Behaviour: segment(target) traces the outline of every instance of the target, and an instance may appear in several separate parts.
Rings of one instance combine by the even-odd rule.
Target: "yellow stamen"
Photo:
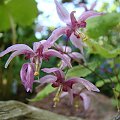
[[[39,74],[40,73],[35,71],[34,74],[34,76],[38,76]]]
[[[77,95],[74,99],[74,106],[77,111],[80,105],[79,95],[78,97]]]
[[[80,33],[80,37],[81,37],[83,41],[85,41],[89,38],[83,33]]]
[[[60,85],[54,98],[54,100],[53,98],[54,103],[53,107],[56,107],[57,103],[60,101],[60,97],[62,90],[62,85]]]
[[[38,76],[39,75],[40,65],[41,64],[35,64],[35,69],[34,76]]]
[[[77,110],[79,107],[79,102],[80,101],[76,100],[74,106]]]
[[[76,29],[75,34],[81,38],[82,38],[83,41],[85,41],[89,38],[83,33],[79,31],[81,30],[77,30]]]
[[[39,58],[37,56],[35,63],[35,69],[34,76],[39,76],[40,65]]]

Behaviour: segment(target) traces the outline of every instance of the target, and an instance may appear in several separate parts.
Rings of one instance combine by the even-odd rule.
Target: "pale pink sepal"
[[[39,83],[43,84],[46,83],[52,83],[56,81],[57,79],[57,77],[53,75],[47,75],[43,77],[39,80]]]
[[[68,11],[67,11],[65,7],[64,7],[56,0],[54,0],[56,7],[56,8],[58,15],[61,20],[62,21],[66,23],[67,25],[70,21],[70,15]]]
[[[90,105],[90,97],[86,94],[82,92],[83,93],[80,93],[81,98],[82,96],[84,108],[86,110],[88,110],[88,109]]]
[[[72,67],[72,66],[69,60],[67,59],[65,58],[67,57],[65,57],[59,52],[55,50],[51,49],[49,49],[49,50],[44,52],[44,55],[53,56],[55,56],[63,60],[68,66],[68,67]]]
[[[100,91],[97,87],[87,80],[83,78],[73,77],[75,78],[68,79],[77,83],[80,83],[86,87],[86,89],[90,90],[88,91],[93,91],[100,92]]]
[[[28,46],[24,44],[15,44],[17,45],[13,45],[7,48],[7,49],[0,53],[0,57],[1,57],[10,52],[17,51],[17,50],[21,50],[25,49],[27,51],[33,52],[33,50]]]
[[[81,39],[80,38],[78,39],[74,34],[73,32],[72,35],[71,34],[70,39],[72,43],[76,48],[80,49],[81,53],[83,54],[83,48],[84,44],[83,44]]]
[[[81,23],[81,21],[85,21],[89,18],[98,16],[103,15],[103,13],[92,11],[86,11],[84,12],[83,12],[81,16],[78,18],[78,22]]]

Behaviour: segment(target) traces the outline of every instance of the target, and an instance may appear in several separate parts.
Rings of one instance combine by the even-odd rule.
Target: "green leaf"
[[[105,85],[105,84],[113,84],[111,82],[116,83],[116,82],[119,82],[117,81],[116,77],[113,77],[109,79],[104,79],[104,81],[103,80],[99,80],[96,82],[96,85],[97,87],[102,87],[103,85]],[[110,80],[110,79],[112,79]],[[111,80],[113,80],[111,81]]]
[[[11,0],[6,4],[8,8],[10,11],[9,11],[17,24],[22,25],[22,26],[31,25],[31,22],[32,24],[34,20],[37,16],[38,12],[37,8],[37,4],[36,4],[35,0],[21,0],[23,1],[19,0]]]
[[[0,5],[0,31],[2,31],[3,29],[3,31],[8,29],[9,27],[10,29],[10,24],[9,19],[8,12],[5,5]]]
[[[32,102],[36,101],[40,101],[41,100],[47,96],[51,93],[57,89],[53,88],[50,84],[48,85],[35,96],[35,98],[31,99],[27,99]]]
[[[110,50],[103,47],[98,43],[92,40],[87,40],[86,42],[87,46],[88,44],[89,52],[93,54],[98,54],[103,57],[106,58],[113,58],[117,56],[118,55],[120,55],[120,48],[117,48],[113,50]]]
[[[105,84],[104,81],[100,80],[102,81],[97,81],[96,84],[97,87],[101,87]]]
[[[24,1],[18,0],[10,0],[5,3],[3,4],[0,4],[0,31],[4,31],[9,29],[11,27],[10,22],[10,17],[12,18],[16,25],[17,24],[18,24],[22,26],[26,26],[31,25],[34,21],[34,20],[37,16],[38,14],[37,5],[35,1],[36,0],[22,0]]]
[[[119,56],[115,58],[115,62],[116,64],[120,64],[120,56]]]
[[[118,101],[116,99],[112,98],[111,101],[113,106],[116,107],[117,107]]]
[[[95,39],[99,37],[100,36],[106,35],[108,32],[108,31],[112,29],[120,23],[120,13],[107,13],[109,14],[105,14],[105,15],[93,18],[87,20],[87,35],[90,37]]]
[[[115,90],[119,91],[120,93],[120,83],[118,83],[115,88]]]
[[[75,67],[73,67],[72,68],[68,70],[67,74],[66,75],[67,78],[70,78],[70,77],[84,77],[92,73],[92,71],[94,71],[96,67],[98,66],[98,62],[92,62],[92,63],[88,63],[88,65],[82,66],[83,65],[75,66]],[[90,69],[92,69],[90,70]],[[93,70],[91,71],[91,70]]]

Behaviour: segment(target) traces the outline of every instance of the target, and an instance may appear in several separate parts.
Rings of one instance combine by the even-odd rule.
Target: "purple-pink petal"
[[[97,3],[97,0],[91,5],[90,10],[93,10],[95,7]]]
[[[84,12],[83,12],[81,16],[78,18],[78,22],[81,23],[83,21],[85,21],[89,18],[98,16],[103,15],[103,13],[92,11],[86,11]]]
[[[48,46],[46,44],[46,40],[42,40],[38,42],[34,42],[33,45],[33,51],[36,52],[37,50],[37,48],[38,50],[41,45],[46,48],[48,48]]]
[[[39,83],[43,84],[46,83],[54,83],[57,79],[57,77],[53,75],[47,75],[45,76],[41,78],[40,77]]]
[[[80,49],[80,50],[83,55],[83,48],[84,44],[83,44],[81,39],[76,37],[73,32],[72,35],[71,34],[70,39],[72,43],[76,48]]]
[[[46,68],[42,69],[43,72],[50,73],[54,73],[58,79],[59,78],[64,79],[65,77],[64,73],[61,69],[57,68]]]
[[[24,54],[31,51],[27,51],[25,48],[25,50],[23,49],[21,50],[19,50],[12,53],[8,59],[5,65],[5,68],[7,68],[12,59],[16,56],[17,56],[21,54]],[[33,54],[33,53],[32,52],[32,54]]]
[[[41,44],[41,41],[37,42],[34,42],[33,45],[33,50],[35,53]]]
[[[1,57],[10,52],[19,50],[19,51],[24,49],[24,50],[32,52],[34,51],[28,46],[24,44],[15,44],[17,45],[13,45],[7,48],[7,49],[0,53],[0,57]]]
[[[20,71],[20,75],[23,85],[25,83],[26,79],[26,72],[28,65],[28,63],[24,63],[26,64],[23,64],[21,69]]]
[[[54,0],[56,7],[57,12],[59,17],[61,21],[65,22],[67,25],[70,21],[70,17],[69,13],[66,9],[66,8],[61,5],[57,0]]]
[[[67,67],[67,63],[66,65],[65,61],[62,60],[61,62],[60,69],[62,69],[62,70]],[[70,63],[71,61],[71,59],[68,55],[64,54],[63,54],[65,58],[66,56],[66,58]]]
[[[74,81],[74,83],[80,83],[85,86],[85,89],[86,87],[89,91],[93,91],[100,92],[100,91],[97,87],[87,80],[83,78],[82,78],[74,77],[76,78],[72,78],[66,81],[72,81],[70,82]]]
[[[29,91],[32,92],[32,87],[34,80],[34,72],[32,68],[31,64],[28,64],[27,72],[26,77],[26,88],[28,93]]]
[[[61,70],[58,68],[45,68],[41,69],[43,72],[50,73],[54,73],[56,71],[60,71],[60,73],[63,73],[62,70]]]
[[[68,90],[69,100],[70,98],[70,103],[73,104],[73,90],[69,88]]]
[[[62,46],[63,52],[67,53],[71,53],[72,51],[71,47],[67,46]]]
[[[81,98],[82,96],[84,108],[86,110],[89,108],[90,104],[90,97],[86,94],[82,92],[83,93],[80,93]]]
[[[71,23],[73,28],[76,27],[77,21],[74,15],[75,13],[75,11],[72,11],[70,14],[71,19]]]
[[[71,53],[72,51],[71,47],[67,46],[65,46],[56,44],[54,45],[56,49],[62,53],[64,52],[67,53]]]
[[[34,67],[29,63],[25,63],[27,64],[23,64],[22,69],[21,67],[20,75],[22,82],[22,83],[24,86],[27,92],[30,92],[28,91],[32,92],[32,87],[34,80],[34,71],[32,67]]]
[[[87,6],[83,3],[80,3],[80,7],[82,7],[86,10],[84,11],[88,11],[88,10]]]
[[[80,61],[81,58],[84,62],[85,60],[84,56],[80,53],[76,52],[73,52],[68,55],[74,60]]]
[[[68,95],[68,92],[62,92],[60,96],[60,98],[62,98]]]
[[[55,56],[63,60],[68,66],[68,67],[72,67],[72,66],[68,59],[65,59],[67,58],[62,55],[62,54],[55,50],[51,49],[49,49],[49,50],[44,52],[44,54],[43,52],[44,56]]]
[[[59,39],[58,38],[62,36],[62,35],[66,33],[66,31],[67,27],[62,27],[55,29],[52,33],[50,37],[48,38],[46,43],[49,47],[53,46],[54,42],[57,42],[55,41]]]

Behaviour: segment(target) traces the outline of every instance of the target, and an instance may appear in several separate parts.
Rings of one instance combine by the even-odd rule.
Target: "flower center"
[[[60,85],[55,96],[53,100],[54,102],[53,108],[54,106],[55,108],[57,104],[60,100],[60,94],[61,96],[63,86],[61,85]]]

